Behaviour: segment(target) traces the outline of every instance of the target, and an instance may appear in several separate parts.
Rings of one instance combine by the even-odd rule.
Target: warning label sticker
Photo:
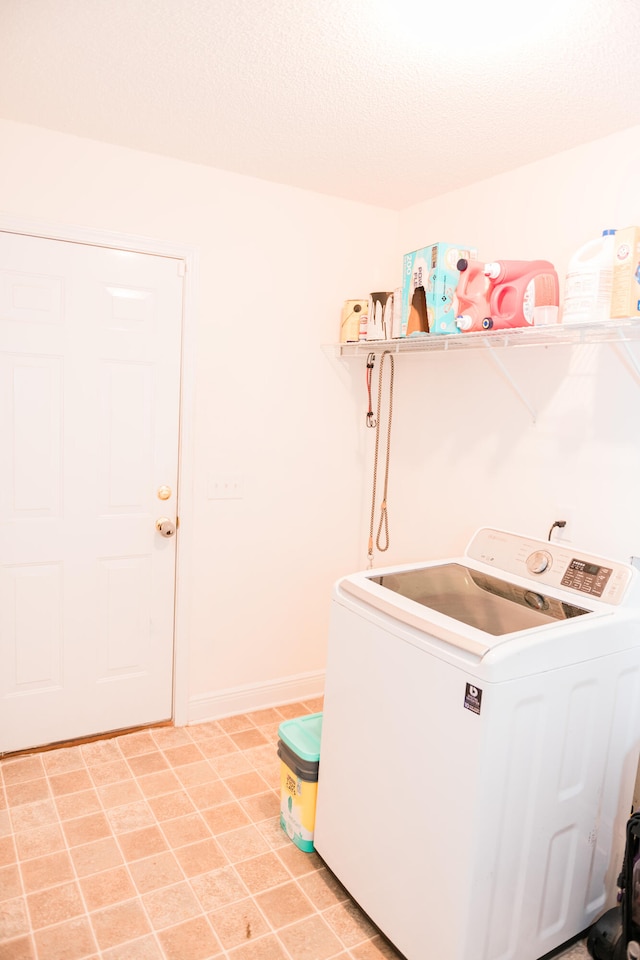
[[[466,683],[464,705],[465,709],[469,710],[475,714],[479,715],[481,711],[482,689],[479,688],[469,683]]]

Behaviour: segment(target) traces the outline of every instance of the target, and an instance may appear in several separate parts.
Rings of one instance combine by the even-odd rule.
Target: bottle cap
[[[473,322],[471,316],[462,314],[456,317],[455,323],[458,328],[463,331],[469,330],[472,326]]]
[[[488,317],[483,319],[482,324],[483,329],[491,329],[493,326],[493,322],[492,318]]]
[[[463,272],[467,270],[468,266],[468,262],[465,258],[460,258],[457,262],[456,266],[458,271]]]
[[[501,268],[499,263],[495,262],[491,262],[489,263],[485,263],[484,270],[484,274],[491,279],[496,279],[500,273]]]
[[[615,229],[607,229],[602,231],[602,236],[604,236],[615,235],[616,231]]]

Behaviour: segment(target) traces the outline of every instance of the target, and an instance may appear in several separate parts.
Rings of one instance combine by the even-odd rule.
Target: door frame
[[[0,214],[0,231],[54,240],[66,241],[182,260],[184,264],[183,302],[182,306],[178,457],[178,489],[177,512],[180,522],[180,532],[176,540],[176,565],[174,621],[172,719],[177,727],[188,723],[189,668],[189,623],[191,607],[190,589],[193,548],[194,432],[196,335],[196,292],[198,288],[199,253],[196,247],[140,236]]]

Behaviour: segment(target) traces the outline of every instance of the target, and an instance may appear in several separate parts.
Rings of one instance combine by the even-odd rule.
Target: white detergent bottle
[[[614,238],[615,229],[603,230],[602,236],[585,244],[575,253],[570,262],[566,279],[562,323],[572,323],[602,322],[610,319],[613,270]]]

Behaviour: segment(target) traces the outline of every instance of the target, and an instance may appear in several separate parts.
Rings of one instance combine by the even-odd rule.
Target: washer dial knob
[[[528,571],[532,574],[540,574],[549,568],[552,562],[552,557],[547,551],[539,550],[531,554],[527,559],[526,564]]]

